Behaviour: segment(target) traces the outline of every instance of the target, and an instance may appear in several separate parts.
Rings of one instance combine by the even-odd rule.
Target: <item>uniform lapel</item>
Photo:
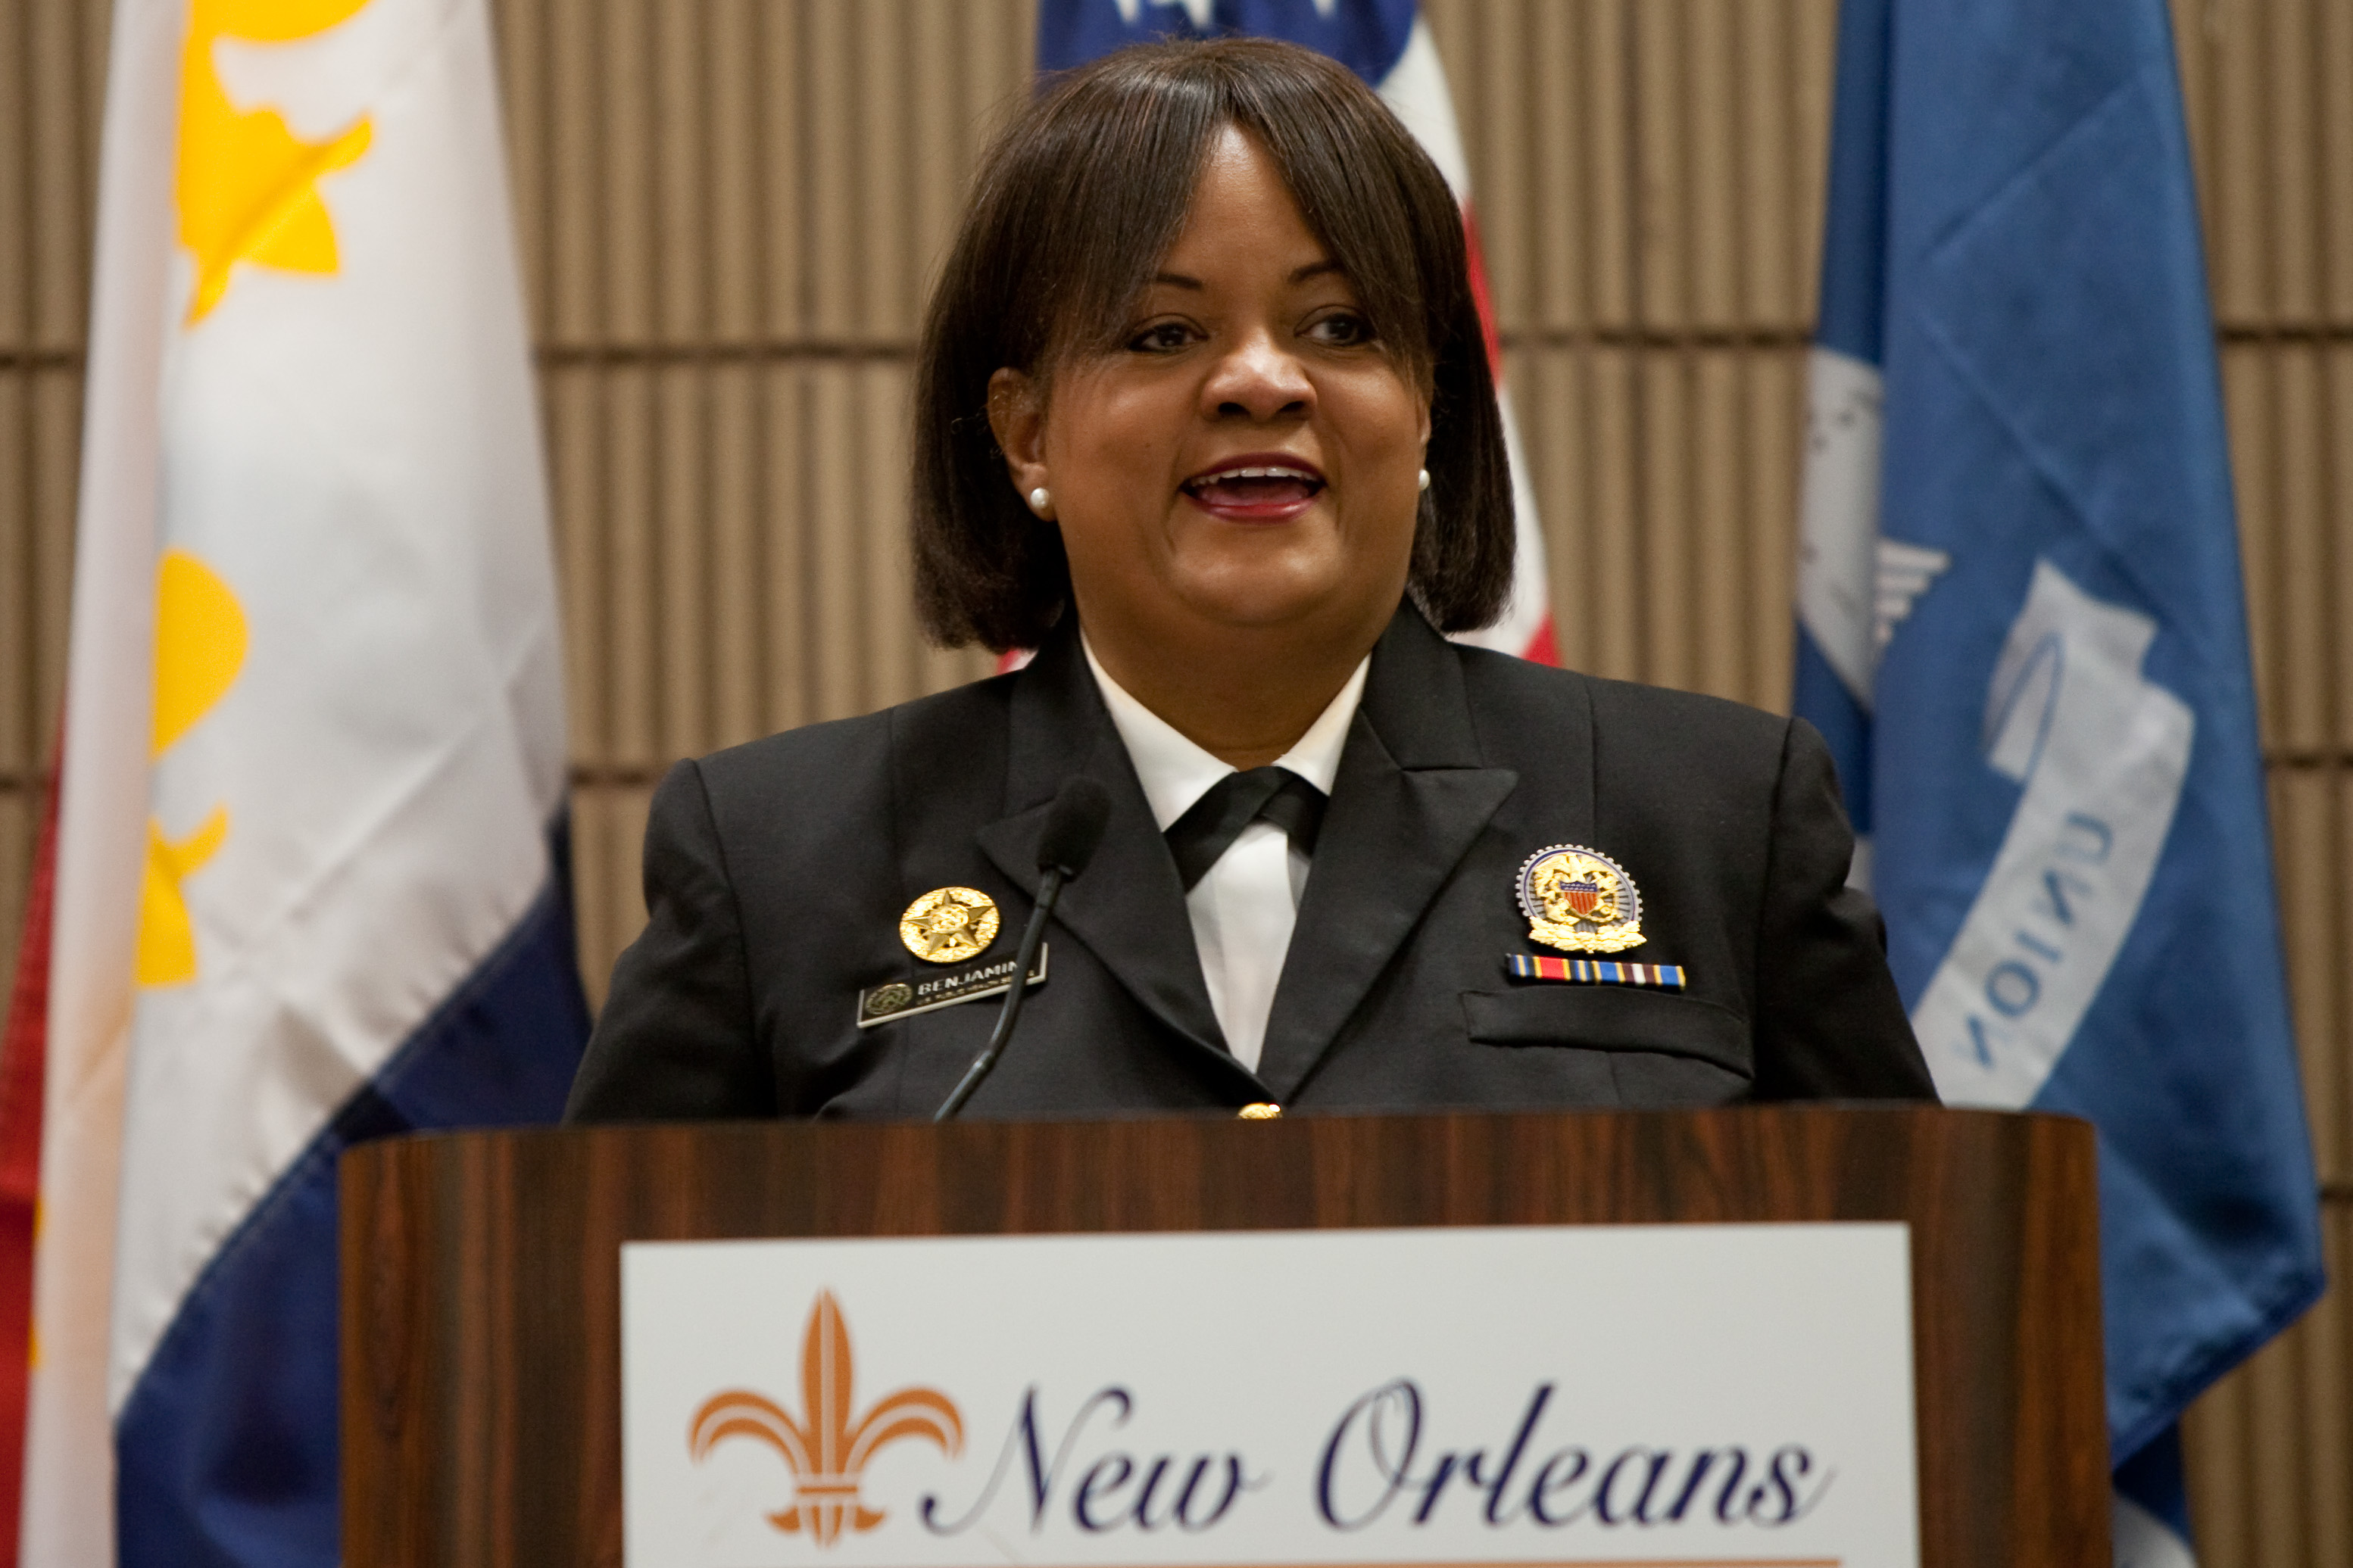
[[[1414,610],[1402,608],[1376,649],[1365,693],[1344,751],[1269,1023],[1259,1076],[1279,1101],[1291,1098],[1364,999],[1448,878],[1518,782],[1515,772],[1482,766],[1457,653]]]
[[[1010,710],[1007,816],[981,827],[976,837],[985,853],[1015,885],[1034,890],[1038,879],[1035,850],[1052,798],[1064,779],[1080,773],[1104,784],[1113,805],[1103,839],[1087,870],[1065,889],[1054,917],[1093,952],[1138,1002],[1174,1031],[1228,1064],[1247,1091],[1248,1074],[1227,1050],[1210,1004],[1176,868],[1126,752],[1085,664],[1074,630],[1067,626],[1051,638],[1017,684]]]

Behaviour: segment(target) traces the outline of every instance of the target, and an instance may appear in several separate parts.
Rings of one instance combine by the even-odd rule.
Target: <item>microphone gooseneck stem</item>
[[[1033,911],[1017,948],[1012,983],[989,1040],[934,1116],[935,1123],[955,1118],[994,1068],[1010,1038],[1029,986],[1029,978],[1046,926],[1065,879],[1060,867],[1048,868],[1040,882]]]

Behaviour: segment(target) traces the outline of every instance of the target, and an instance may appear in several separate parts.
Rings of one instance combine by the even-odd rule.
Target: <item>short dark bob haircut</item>
[[[1410,595],[1439,629],[1459,632],[1493,623],[1510,595],[1514,539],[1509,466],[1482,327],[1471,286],[1461,213],[1440,172],[1373,91],[1343,67],[1300,47],[1260,39],[1225,38],[1135,46],[1060,76],[1019,112],[989,147],[924,322],[913,403],[912,524],[917,609],[926,633],[943,647],[978,643],[995,650],[1038,646],[1071,604],[1068,563],[1057,528],[1033,515],[1015,491],[987,422],[988,381],[1000,367],[1031,375],[1050,401],[1054,370],[1078,357],[1114,347],[1157,264],[1179,235],[1216,137],[1229,125],[1250,134],[1271,157],[1311,230],[1350,278],[1377,335],[1411,382],[1432,397],[1432,430],[1409,580]]]

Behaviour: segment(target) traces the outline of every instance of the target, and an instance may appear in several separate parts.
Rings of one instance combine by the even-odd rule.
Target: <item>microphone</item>
[[[1092,778],[1076,775],[1064,783],[1052,801],[1039,842],[1037,860],[1041,876],[1034,909],[1017,948],[1012,981],[990,1038],[934,1117],[935,1123],[955,1118],[995,1067],[1008,1042],[1020,1012],[1043,931],[1065,884],[1082,874],[1101,842],[1112,806],[1107,790]]]

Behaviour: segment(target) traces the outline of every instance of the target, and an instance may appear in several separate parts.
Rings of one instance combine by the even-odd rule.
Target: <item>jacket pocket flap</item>
[[[1650,1051],[1694,1058],[1748,1078],[1753,1076],[1747,1020],[1716,1003],[1660,992],[1622,987],[1561,985],[1521,988],[1499,993],[1464,992],[1460,994],[1472,1039],[1500,1046],[1565,1046],[1609,1050]]]

